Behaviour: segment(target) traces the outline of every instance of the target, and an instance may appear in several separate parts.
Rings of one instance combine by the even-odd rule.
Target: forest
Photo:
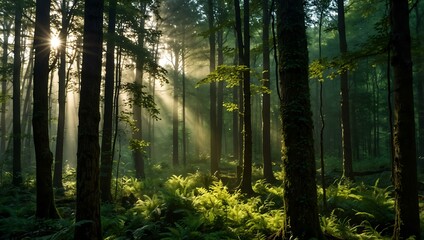
[[[80,240],[123,239],[264,239],[359,239],[424,239],[424,2],[416,0],[58,0],[0,0],[0,239]]]

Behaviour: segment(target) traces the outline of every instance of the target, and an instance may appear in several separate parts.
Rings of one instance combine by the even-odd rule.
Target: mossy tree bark
[[[53,155],[50,149],[49,143],[48,122],[48,90],[50,43],[50,0],[44,1],[36,1],[36,20],[34,36],[34,48],[35,52],[34,67],[33,109],[32,125],[33,129],[34,143],[36,158],[36,183],[37,193],[36,218],[57,218],[58,214],[54,204],[54,199],[52,181],[52,171]]]
[[[413,101],[413,78],[412,73],[411,42],[409,24],[409,12],[407,0],[390,0],[391,45],[391,50],[392,54],[391,63],[394,75],[394,137],[393,141],[394,149],[394,161],[393,172],[395,192],[395,222],[393,239],[406,239],[414,235],[416,239],[420,239],[420,225],[417,186],[417,160],[415,138],[414,104]]]
[[[282,236],[287,239],[323,239],[318,217],[315,158],[314,159],[313,126],[309,92],[308,69],[308,56],[304,9],[302,0],[279,0],[277,4],[277,20],[279,63],[279,69],[281,93],[282,145],[283,175],[283,191],[285,217]]]
[[[78,117],[79,117],[78,138],[77,165],[77,190],[76,213],[76,224],[75,228],[74,239],[89,239],[93,240],[102,239],[100,219],[100,199],[99,176],[99,157],[100,153],[99,140],[99,128],[100,114],[99,109],[102,60],[102,42],[103,38],[102,34],[103,14],[104,1],[100,0],[86,0],[85,5],[84,18],[83,51],[81,82],[80,103]]]

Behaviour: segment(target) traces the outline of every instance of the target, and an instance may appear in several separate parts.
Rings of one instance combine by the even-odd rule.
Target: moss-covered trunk
[[[281,104],[282,134],[282,143],[284,203],[285,216],[283,230],[283,236],[288,239],[309,239],[314,238],[321,239],[322,235],[318,218],[315,159],[314,160],[313,126],[310,102],[308,75],[308,57],[305,18],[302,0],[286,0],[284,1],[277,1],[278,37],[279,63],[279,74],[281,78],[280,84],[282,97]]]
[[[391,49],[392,53],[391,64],[393,68],[394,78],[394,114],[395,118],[393,146],[394,144],[394,161],[393,172],[395,192],[395,213],[396,213],[393,239],[406,239],[411,236],[415,236],[417,240],[420,239],[420,227],[417,188],[417,161],[415,139],[415,126],[414,115],[412,66],[411,51],[411,42],[409,24],[409,12],[407,0],[392,0],[390,3],[390,16],[392,32],[391,37],[392,44]]]

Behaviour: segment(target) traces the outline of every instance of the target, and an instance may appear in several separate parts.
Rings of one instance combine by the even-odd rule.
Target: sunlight
[[[56,36],[52,36],[50,42],[52,50],[53,49],[58,49],[60,47],[61,43],[60,39],[58,39],[60,38]]]

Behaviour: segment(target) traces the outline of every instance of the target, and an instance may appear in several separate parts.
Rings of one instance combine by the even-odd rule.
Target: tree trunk
[[[341,98],[341,119],[342,141],[343,163],[343,177],[347,179],[353,180],[352,156],[351,141],[350,111],[349,102],[348,75],[348,71],[342,71],[340,78],[341,82],[341,88],[340,92]],[[338,26],[339,38],[340,52],[343,57],[347,52],[347,46],[345,24],[344,4],[344,0],[337,0],[338,14]]]
[[[11,22],[9,22],[6,15],[4,15],[3,25],[4,31],[3,30],[2,59],[2,65],[4,68],[1,74],[1,83],[2,87],[1,94],[1,108],[0,139],[0,165],[1,167],[6,159],[6,137],[7,133],[6,126],[6,115],[7,97],[8,93],[7,86],[7,79],[8,75],[6,70],[6,66],[8,66],[8,44],[9,46],[8,39],[10,34],[11,28],[10,30]]]
[[[178,132],[179,128],[178,117],[178,85],[177,87],[178,82],[179,72],[178,73],[179,65],[179,55],[178,51],[175,51],[174,73],[174,77],[173,82],[174,86],[173,95],[173,111],[172,115],[173,133],[173,146],[172,159],[173,167],[177,167],[179,164],[179,136]]]
[[[65,123],[66,91],[66,51],[67,33],[69,25],[68,18],[71,16],[68,16],[68,9],[67,4],[65,0],[63,0],[61,5],[62,15],[62,28],[59,35],[60,42],[60,46],[59,50],[60,60],[58,72],[59,85],[58,88],[58,96],[59,110],[58,117],[56,143],[55,160],[53,182],[53,186],[59,189],[63,189],[62,176],[63,169],[63,165],[64,135]]]
[[[211,163],[211,174],[219,174],[219,167],[217,151],[217,116],[217,88],[215,82],[211,82],[210,85],[210,147],[211,155],[210,153]],[[215,71],[216,65],[216,42],[215,31],[213,30],[215,26],[214,9],[214,0],[208,0],[208,21],[210,34],[209,37],[209,66],[210,72]]]
[[[135,130],[133,134],[133,138],[137,141],[142,141],[142,113],[141,102],[133,102],[133,113],[135,124]],[[141,146],[137,146],[133,151],[133,157],[134,161],[135,173],[137,179],[144,179],[145,177],[144,164],[144,160],[142,151]],[[143,75],[143,62],[139,59],[142,57],[137,57],[136,70],[136,75],[134,81],[137,87],[136,91],[141,90]],[[136,92],[132,94],[137,94]]]
[[[243,73],[243,169],[241,181],[239,187],[242,193],[253,193],[252,184],[252,134],[251,111],[251,101],[250,78],[250,70],[248,70]],[[243,64],[248,68],[250,68],[250,16],[249,0],[244,0],[243,5],[244,9],[243,24],[243,41]]]
[[[49,142],[48,123],[48,82],[49,78],[50,32],[50,6],[51,0],[45,1],[36,1],[36,20],[34,38],[35,59],[34,66],[33,112],[33,116],[32,120],[35,152],[36,154],[36,181],[37,195],[36,218],[57,218],[58,214],[54,204],[54,199],[52,183],[52,170],[53,156],[50,150]]]
[[[417,71],[416,79],[417,87],[417,98],[418,120],[418,136],[417,141],[418,139],[417,149],[420,162],[419,162],[418,166],[421,166],[421,168],[424,168],[424,82],[423,84],[424,78],[424,70],[418,66]],[[421,47],[423,43],[421,34],[422,28],[421,20],[422,18],[420,11],[419,4],[415,6],[416,20],[416,28],[415,30],[417,38],[417,45]],[[424,53],[419,51],[417,54],[417,60],[416,62],[422,66],[424,66]]]
[[[263,172],[265,180],[270,183],[275,182],[275,179],[272,168],[271,149],[271,140],[270,127],[271,129],[270,110],[271,99],[269,93],[263,93],[262,120],[262,135],[263,167]],[[263,29],[262,33],[263,53],[262,52],[263,58],[263,85],[266,89],[270,89],[270,58],[269,37],[270,17],[269,0],[262,0],[263,13]]]
[[[81,85],[79,112],[78,144],[77,157],[77,189],[76,212],[76,223],[74,235],[74,240],[85,239],[89,239],[93,240],[102,239],[100,212],[99,166],[99,157],[100,153],[99,140],[99,128],[100,114],[99,110],[102,57],[102,30],[103,10],[104,2],[101,0],[85,0],[84,20],[83,57],[82,62]]]
[[[20,99],[21,101],[20,94],[21,68],[21,48],[20,44],[21,40],[21,27],[23,6],[23,2],[20,0],[15,0],[15,35],[14,52],[13,75],[13,175],[13,185],[17,186],[21,185],[22,181],[21,162],[21,117],[20,110],[21,112]]]
[[[317,194],[315,175],[316,175],[313,138],[313,126],[310,102],[308,75],[308,56],[304,9],[302,0],[287,0],[285,1],[277,1],[278,37],[279,63],[279,69],[281,93],[282,144],[283,174],[283,192],[285,217],[283,226],[283,237],[287,239],[323,239],[318,217]]]
[[[413,101],[413,84],[410,34],[409,23],[409,12],[407,0],[390,0],[391,40],[392,40],[391,51],[392,51],[391,64],[393,68],[394,78],[394,139],[393,143],[394,147],[394,171],[395,205],[395,222],[393,239],[406,239],[414,235],[416,239],[420,239],[420,225],[417,186],[417,167],[415,137],[414,104]]]
[[[218,168],[219,170],[219,165],[222,154],[222,150],[223,142],[222,144],[223,136],[223,108],[224,86],[224,81],[219,81],[217,84],[216,101],[217,99],[216,106],[216,159]],[[217,47],[218,57],[217,62],[218,66],[224,64],[223,44],[224,40],[223,31],[224,30],[220,29],[217,34]],[[220,0],[218,4],[223,4]],[[222,5],[218,6],[221,7]],[[219,11],[223,12],[222,10]]]
[[[100,183],[101,198],[103,202],[111,202],[112,200],[111,190],[112,172],[113,163],[112,140],[113,126],[112,128],[113,114],[114,84],[115,66],[114,56],[115,50],[115,44],[116,14],[117,0],[109,0],[108,36],[107,42],[106,63],[105,92],[104,109],[103,132],[102,136],[101,151]]]

